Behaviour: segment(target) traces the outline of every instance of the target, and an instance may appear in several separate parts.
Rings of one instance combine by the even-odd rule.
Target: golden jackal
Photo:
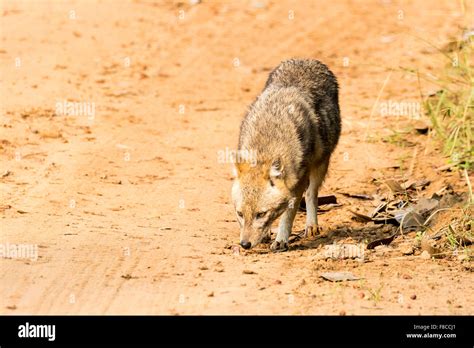
[[[304,191],[307,211],[305,236],[315,235],[318,230],[317,214],[318,202],[318,190],[323,181],[327,171],[330,157],[339,139],[341,126],[338,99],[338,86],[336,78],[327,66],[316,60],[302,59],[291,59],[283,62],[271,72],[262,92],[250,107],[241,125],[238,148],[239,153],[256,154],[256,159],[248,162],[248,156],[235,161],[235,178],[232,189],[232,197],[241,231],[240,236],[240,245],[247,249],[255,246],[261,242],[264,237],[269,236],[272,223],[281,216],[277,236],[270,248],[274,251],[287,250],[289,237],[294,219]]]

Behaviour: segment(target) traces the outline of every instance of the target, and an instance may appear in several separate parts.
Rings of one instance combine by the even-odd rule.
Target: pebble
[[[430,255],[438,253],[440,251],[435,247],[434,242],[435,241],[431,241],[425,240],[423,239],[421,242],[421,248],[423,251],[422,255],[425,252],[429,253]]]
[[[404,247],[401,249],[402,254],[405,255],[410,255],[414,253],[414,249],[413,246],[409,245]]]
[[[265,8],[265,3],[264,3],[260,1],[253,1],[252,5],[255,9],[256,8],[260,9]]]
[[[425,250],[421,253],[420,257],[423,259],[427,260],[431,259],[431,256],[429,252]]]
[[[415,300],[417,298],[416,294],[414,294],[410,296],[410,299]]]
[[[237,245],[233,245],[232,247],[232,251],[234,255],[240,255],[240,247]]]

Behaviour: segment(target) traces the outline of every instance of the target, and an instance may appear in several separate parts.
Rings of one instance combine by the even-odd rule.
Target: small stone
[[[410,297],[410,299],[415,300],[417,298],[416,294],[412,294]]]
[[[240,247],[237,245],[233,245],[231,248],[234,255],[240,255]]]
[[[253,1],[252,4],[253,7],[256,8],[260,9],[265,8],[265,3],[264,3],[260,1]]]
[[[214,292],[210,292],[208,295],[208,297],[214,297]]]
[[[249,275],[256,274],[254,271],[248,270],[243,270],[243,274],[248,274]]]
[[[438,253],[439,251],[436,247],[434,243],[434,241],[423,239],[421,242],[421,248],[422,250],[427,252],[431,255]]]
[[[283,284],[282,283],[282,281],[277,279],[277,280],[274,281],[274,284],[279,285]]]
[[[406,246],[401,249],[402,254],[405,255],[412,255],[414,252],[414,250],[413,246],[409,245]]]
[[[423,259],[427,260],[431,259],[431,256],[429,252],[425,250],[421,253],[420,257]]]
[[[346,311],[345,310],[341,310],[339,313],[340,316],[345,316],[346,315]]]

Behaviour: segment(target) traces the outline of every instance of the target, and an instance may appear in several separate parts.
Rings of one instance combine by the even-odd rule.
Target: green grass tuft
[[[437,76],[428,77],[440,87],[437,92],[424,100],[424,111],[431,120],[435,135],[442,141],[444,154],[449,156],[451,163],[468,170],[473,169],[474,163],[473,131],[474,123],[474,37],[471,36],[449,47],[449,52],[443,52],[443,57],[449,59],[444,70]]]

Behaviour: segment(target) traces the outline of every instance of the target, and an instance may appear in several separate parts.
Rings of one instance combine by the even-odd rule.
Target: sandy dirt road
[[[401,70],[401,66],[435,71],[439,63],[436,55],[422,39],[441,44],[457,33],[465,20],[465,12],[457,1],[330,1],[264,1],[181,3],[139,1],[1,2],[1,110],[0,117],[1,215],[0,243],[38,245],[38,259],[0,258],[0,314],[439,314],[472,314],[474,303],[472,295],[473,275],[458,262],[441,259],[425,260],[416,255],[403,256],[395,246],[367,254],[367,263],[349,260],[321,260],[314,257],[324,245],[343,240],[370,241],[391,231],[352,220],[350,210],[362,204],[339,193],[374,193],[381,189],[372,178],[387,178],[400,174],[395,168],[417,150],[417,164],[411,169],[414,177],[431,179],[431,187],[449,182],[458,192],[467,190],[458,173],[437,173],[432,169],[445,163],[434,141],[422,136],[414,137],[415,146],[406,148],[379,140],[391,129],[411,120],[380,116],[376,102],[419,100],[419,81]],[[312,57],[324,61],[339,78],[343,129],[322,194],[335,194],[342,205],[320,214],[320,222],[334,232],[326,238],[294,242],[289,252],[274,254],[263,248],[235,255],[227,246],[238,243],[239,233],[230,199],[231,165],[218,155],[235,148],[239,124],[246,107],[261,90],[270,69],[288,57]],[[58,102],[94,103],[94,114],[57,115]],[[332,283],[319,278],[323,271],[351,271],[362,279],[354,282]],[[293,231],[304,229],[304,213],[299,213]]]

